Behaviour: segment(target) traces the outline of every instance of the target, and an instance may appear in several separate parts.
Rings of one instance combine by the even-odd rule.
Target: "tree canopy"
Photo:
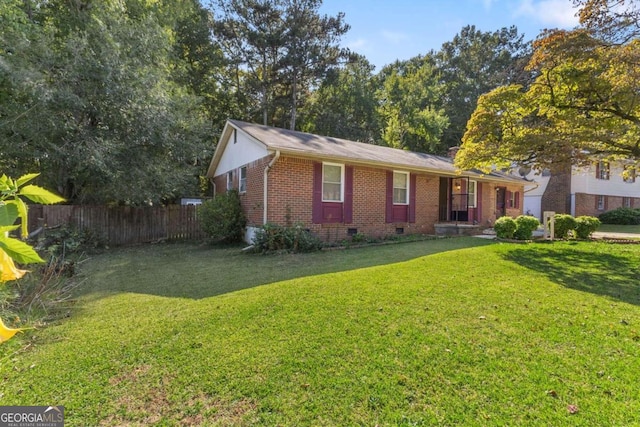
[[[455,163],[462,169],[474,168],[511,167],[514,163],[532,166],[537,169],[554,168],[569,164],[583,164],[599,159],[633,162],[638,167],[640,160],[640,43],[637,31],[637,21],[629,21],[628,16],[637,16],[638,6],[636,2],[590,0],[581,2],[581,27],[571,31],[559,30],[545,31],[534,43],[532,56],[526,69],[537,77],[529,86],[513,85],[500,87],[480,97],[478,105],[469,122]]]

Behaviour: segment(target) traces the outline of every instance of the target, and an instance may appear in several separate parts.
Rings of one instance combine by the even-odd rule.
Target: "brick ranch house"
[[[623,174],[625,168],[632,166],[621,163],[611,163],[603,161],[595,161],[587,166],[580,166],[566,167],[565,170],[553,173],[545,172],[538,174],[531,172],[527,177],[531,182],[532,189],[525,190],[524,211],[540,218],[543,211],[552,211],[578,216],[587,215],[596,217],[607,211],[622,207],[635,208],[640,207],[640,180],[636,179],[636,173],[630,169],[627,178]]]
[[[236,121],[229,119],[224,128],[207,173],[214,186],[214,195],[233,189],[239,190],[243,208],[248,220],[246,239],[249,243],[257,227],[267,223],[287,226],[300,225],[310,230],[326,241],[339,241],[357,233],[378,237],[399,234],[452,234],[477,233],[493,224],[498,216],[519,216],[522,211],[525,180],[500,173],[481,174],[474,172],[459,173],[449,158]]]

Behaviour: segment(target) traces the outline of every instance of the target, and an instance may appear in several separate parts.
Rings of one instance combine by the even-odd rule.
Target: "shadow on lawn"
[[[640,305],[640,272],[638,264],[630,258],[619,255],[567,248],[565,245],[561,248],[539,246],[534,251],[530,248],[513,250],[505,255],[506,259],[517,263],[525,267],[544,274],[551,280],[568,288],[606,296],[635,305]]]
[[[319,253],[262,255],[241,253],[240,247],[220,248],[203,245],[171,244],[115,250],[101,255],[91,262],[83,272],[86,279],[85,285],[77,292],[81,295],[93,294],[98,297],[107,294],[127,292],[169,297],[201,299],[286,280],[322,274],[332,273],[406,261],[430,254],[489,244],[487,240],[474,238],[452,238],[343,250],[323,251]]]

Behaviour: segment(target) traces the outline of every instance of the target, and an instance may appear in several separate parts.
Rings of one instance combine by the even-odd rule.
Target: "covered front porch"
[[[480,181],[467,176],[457,177],[440,177],[439,188],[439,216],[435,228],[436,235],[450,236],[457,235],[474,235],[479,234],[486,228],[491,227],[496,218],[506,215],[508,193],[505,187],[496,185],[491,182]]]

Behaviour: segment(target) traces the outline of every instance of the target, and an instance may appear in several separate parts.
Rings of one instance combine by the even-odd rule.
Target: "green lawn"
[[[341,426],[492,425],[615,426],[640,425],[640,245],[570,242],[524,244],[494,243],[472,238],[438,240],[314,254],[265,256],[239,254],[237,249],[216,249],[185,245],[164,245],[113,251],[82,264],[85,278],[73,317],[45,329],[29,333],[0,346],[0,405],[64,405],[68,426],[117,425],[314,425]]]
[[[605,224],[601,224],[597,231],[602,232],[611,232],[628,233],[632,233],[640,235],[640,225],[619,225]]]

